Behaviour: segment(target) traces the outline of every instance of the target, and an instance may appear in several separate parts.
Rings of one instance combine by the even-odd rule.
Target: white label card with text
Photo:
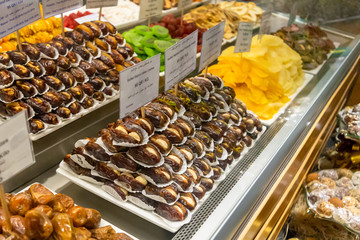
[[[165,92],[172,87],[177,83],[183,79],[189,74],[196,69],[197,42],[198,36],[198,29],[185,38],[179,41],[174,45],[169,48],[165,51]]]
[[[27,122],[26,112],[23,111],[13,117],[0,125],[0,182],[4,182],[17,174],[21,171],[33,164],[35,162],[32,149],[32,144],[29,137]]]
[[[252,39],[253,25],[253,23],[249,22],[240,22],[239,25],[238,30],[237,37],[234,50],[235,53],[250,52]]]
[[[261,20],[259,32],[260,37],[265,34],[269,34],[270,32],[270,25],[271,21],[272,11],[266,11],[262,14],[261,19]]]
[[[87,0],[86,3],[86,8],[88,9],[93,8],[108,7],[117,6],[118,4],[118,0]]]
[[[163,6],[163,0],[141,0],[140,3],[139,19],[149,18],[150,17],[162,14]]]
[[[38,0],[0,0],[0,39],[24,27],[41,18],[40,6]]]
[[[83,5],[83,0],[42,0],[43,8],[43,12],[44,18],[48,18],[56,15],[82,7]]]
[[[159,81],[160,59],[161,53],[154,56],[120,72],[120,118],[124,117],[133,111],[143,106],[158,96],[159,90]]]
[[[199,71],[200,71],[205,68],[205,67],[211,63],[216,60],[221,53],[221,49],[224,32],[225,24],[225,20],[217,25],[209,29],[203,34],[202,41],[201,58],[200,56]]]
[[[178,0],[178,8],[182,9],[180,8],[186,8],[184,7],[188,6],[192,4],[192,0]]]

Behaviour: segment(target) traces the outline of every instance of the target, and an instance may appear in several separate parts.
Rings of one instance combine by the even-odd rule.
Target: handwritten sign
[[[83,0],[42,0],[43,14],[45,19],[65,12],[73,10],[79,8],[83,6]]]
[[[192,4],[192,0],[178,0],[178,8],[180,8],[180,9],[190,5]]]
[[[22,112],[16,115],[9,120],[1,124],[0,127],[0,182],[4,182],[31,165],[35,162],[33,155],[32,146],[29,136],[27,124],[26,112],[22,110]]]
[[[253,27],[253,23],[247,22],[240,22],[239,24],[236,42],[235,44],[234,51],[235,53],[250,52],[251,46],[252,37]]]
[[[272,11],[268,10],[269,11],[266,11],[262,14],[260,26],[259,32],[259,36],[262,37],[262,35],[271,33],[270,32],[270,25],[271,21]]]
[[[131,112],[141,107],[152,100],[157,97],[159,90],[159,81],[160,59],[161,54],[158,54],[150,58],[120,72],[120,118],[124,117]]]
[[[203,69],[208,65],[214,61],[220,56],[222,43],[224,32],[225,25],[225,21],[222,22],[206,31],[203,35],[202,41],[201,58],[200,56],[199,72]]]
[[[41,18],[40,8],[38,0],[2,0],[0,3],[0,39],[20,29]]]
[[[94,8],[108,7],[117,6],[118,4],[118,0],[87,0],[86,5],[86,7],[87,9]]]
[[[197,40],[198,38],[198,29],[185,38],[179,41],[174,45],[169,48],[165,51],[165,92],[189,74],[196,69]]]
[[[139,19],[149,18],[150,17],[162,14],[163,6],[163,0],[141,0],[140,3]]]

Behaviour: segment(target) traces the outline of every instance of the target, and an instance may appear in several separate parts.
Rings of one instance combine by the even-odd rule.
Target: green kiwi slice
[[[143,55],[147,53],[143,50],[145,49],[140,46],[140,47],[135,46],[134,48],[134,52],[139,55]]]
[[[151,31],[152,30],[149,30],[148,26],[142,25],[138,25],[140,26],[137,26],[134,28],[135,32],[143,36],[147,33]]]
[[[162,52],[166,52],[164,51],[173,45],[171,42],[162,40],[155,40],[154,43],[154,48],[159,51]]]
[[[169,35],[169,31],[168,29],[163,27],[159,25],[154,25],[151,29],[155,36],[159,37],[160,38],[165,38]]]
[[[145,46],[144,49],[145,53],[150,57],[157,55],[159,53],[160,53],[158,50],[151,48]]]
[[[157,39],[153,36],[151,35],[147,35],[143,37],[141,41],[142,45],[147,47],[154,48],[154,43]]]

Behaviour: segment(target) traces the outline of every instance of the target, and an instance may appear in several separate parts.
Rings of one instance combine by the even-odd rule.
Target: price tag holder
[[[90,14],[82,17],[76,18],[75,21],[80,24],[91,21],[94,21],[99,20],[99,14],[97,13],[93,13],[95,14]],[[102,16],[101,18],[103,21],[107,21],[105,17]]]
[[[221,53],[221,49],[224,32],[225,24],[225,20],[217,25],[209,29],[205,32],[203,33],[201,54],[199,66],[199,72],[203,69],[208,65],[214,61],[219,57]]]
[[[0,3],[0,39],[24,27],[41,18],[40,6],[38,0],[10,0],[12,1],[6,0],[2,0]]]
[[[271,33],[270,32],[270,25],[271,21],[272,11],[268,10],[269,11],[266,11],[262,14],[260,26],[259,32],[259,36],[262,37],[262,35]]]
[[[94,8],[108,7],[117,6],[118,4],[118,0],[87,0],[86,3],[86,7],[87,9]]]
[[[250,52],[251,46],[252,37],[253,27],[253,23],[249,22],[239,22],[237,37],[235,45],[234,50],[235,53]]]
[[[179,9],[184,8],[187,6],[191,5],[192,4],[192,0],[178,0],[178,7]]]
[[[163,0],[141,0],[140,3],[139,19],[143,19],[162,14],[163,6]]]
[[[27,122],[26,111],[22,111],[7,121],[1,124],[0,127],[0,182],[4,182],[20,172],[31,165],[35,162],[32,149],[32,144],[29,138],[29,135]]]
[[[159,90],[159,81],[160,59],[161,53],[154,56],[131,67],[120,71],[120,118],[124,117],[133,111],[144,105],[152,100],[158,96]]]
[[[197,40],[198,38],[198,29],[185,38],[179,41],[174,45],[169,48],[165,51],[165,91],[169,90],[172,87],[177,83],[183,79],[189,74],[196,69]]]
[[[43,14],[44,18],[48,18],[65,12],[73,10],[79,8],[83,6],[83,0],[42,0],[43,12]]]

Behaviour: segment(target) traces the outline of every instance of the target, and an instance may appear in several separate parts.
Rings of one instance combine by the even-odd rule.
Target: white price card
[[[161,53],[154,56],[120,72],[120,118],[124,117],[133,111],[144,105],[152,100],[158,96],[159,90],[159,81],[160,59]]]
[[[270,25],[271,21],[272,11],[266,11],[262,14],[261,18],[261,22],[260,24],[259,35],[260,37],[265,34],[269,34],[270,32]]]
[[[197,40],[198,38],[198,29],[192,33],[169,48],[165,52],[165,92],[172,87],[177,83],[184,78],[189,74],[196,69]]]
[[[40,6],[38,0],[0,0],[0,39],[20,29],[41,18]]]
[[[0,125],[0,182],[4,182],[17,174],[34,163],[35,162],[32,149],[32,144],[29,137],[28,127],[27,122],[26,111],[23,111],[13,117]]]
[[[179,9],[184,8],[187,6],[191,5],[192,4],[192,0],[178,0],[178,7]]]
[[[250,52],[251,46],[252,37],[253,27],[253,23],[249,22],[240,22],[238,28],[237,37],[235,45],[234,50],[235,53]]]
[[[95,14],[90,14],[82,17],[76,18],[75,21],[79,24],[85,23],[86,22],[95,21],[99,20],[99,14],[97,13],[93,13]],[[106,18],[102,16],[101,19],[103,21],[107,21]]]
[[[94,8],[108,7],[117,6],[118,4],[118,0],[87,0],[86,3],[86,7],[87,9]]]
[[[162,14],[163,6],[163,0],[141,0],[140,3],[139,19],[149,18],[150,17]]]
[[[83,0],[42,0],[43,12],[44,18],[48,18],[65,12],[73,10],[79,8],[83,6]]]
[[[225,20],[217,25],[209,29],[203,34],[202,41],[201,58],[200,56],[199,71],[200,71],[205,68],[205,67],[211,63],[216,60],[221,53],[221,49],[224,32],[225,24]]]

